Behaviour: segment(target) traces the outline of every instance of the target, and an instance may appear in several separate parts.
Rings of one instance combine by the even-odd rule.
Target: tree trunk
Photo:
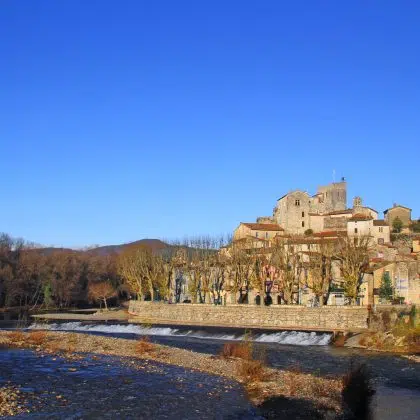
[[[105,307],[105,310],[108,311],[107,303],[107,299],[105,298],[103,298],[104,303]]]

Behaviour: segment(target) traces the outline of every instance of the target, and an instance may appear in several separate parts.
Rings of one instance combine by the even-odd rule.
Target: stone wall
[[[171,304],[131,301],[129,308],[129,313],[134,316],[130,321],[157,324],[171,324],[198,325],[247,328],[259,328],[331,331],[347,331],[363,329],[367,328],[368,311],[366,307],[352,307],[346,306],[310,308],[302,306],[284,305],[267,307],[263,306],[239,305],[218,306],[201,304]]]
[[[347,227],[348,217],[344,216],[340,217],[336,217],[326,216],[324,219],[324,229],[327,230],[343,230],[347,229]]]

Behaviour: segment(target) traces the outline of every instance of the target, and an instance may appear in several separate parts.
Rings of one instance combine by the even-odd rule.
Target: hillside
[[[120,253],[126,248],[130,246],[137,245],[147,246],[155,253],[159,252],[171,246],[162,241],[158,239],[142,239],[140,240],[129,243],[117,245],[109,245],[92,248],[84,252],[88,253],[92,255],[101,255],[99,256],[107,255],[115,253]]]

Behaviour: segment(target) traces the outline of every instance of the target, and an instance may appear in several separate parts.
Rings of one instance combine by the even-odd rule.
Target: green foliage
[[[53,304],[52,291],[51,284],[49,282],[45,285],[44,290],[44,303],[47,309],[48,308]]]
[[[306,229],[304,233],[305,236],[310,236],[314,234],[312,233],[314,233],[312,229]]]
[[[397,217],[393,220],[392,225],[394,234],[395,233],[400,233],[403,227],[403,223],[399,217]]]
[[[381,285],[379,291],[379,297],[384,300],[391,301],[392,298],[394,293],[394,290],[390,276],[388,272],[385,272],[382,277],[382,280]]]

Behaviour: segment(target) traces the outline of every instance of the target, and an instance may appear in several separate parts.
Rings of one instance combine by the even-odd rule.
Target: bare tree
[[[361,236],[356,238],[348,237],[343,237],[339,239],[339,248],[336,257],[340,263],[341,272],[344,282],[344,286],[345,296],[349,299],[350,304],[354,304],[359,294],[360,288],[362,281],[364,271],[369,263],[369,251],[371,238],[367,236]]]
[[[116,296],[117,292],[109,281],[99,281],[101,282],[89,283],[89,296],[91,300],[103,302],[106,310],[108,310],[107,301],[109,299]]]
[[[306,279],[306,286],[310,288],[316,297],[320,307],[327,303],[330,289],[333,281],[332,268],[332,264],[335,253],[334,242],[321,240],[317,245],[316,250],[308,254],[309,260],[307,267],[308,269],[308,275]]]
[[[247,301],[249,290],[255,286],[255,277],[254,273],[255,265],[255,258],[249,248],[247,241],[234,241],[230,247],[229,252],[229,280],[231,292],[235,293],[235,299],[240,303],[244,303]],[[238,292],[239,294],[238,300],[237,297]]]
[[[122,277],[130,292],[135,294],[138,300],[142,300],[145,290],[145,280],[143,276],[143,271],[141,268],[142,251],[140,247],[136,246],[131,246],[126,249],[119,255],[118,260],[117,267],[119,275]]]
[[[287,239],[278,239],[273,242],[269,263],[269,264],[275,271],[275,276],[279,286],[279,289],[283,297],[284,302],[287,304],[297,303],[294,299],[295,295],[298,293],[301,282],[302,272],[302,261],[301,256],[295,246]]]
[[[193,302],[205,303],[208,302],[210,294],[211,276],[212,266],[217,249],[215,239],[209,236],[200,236],[188,240],[189,250],[189,260],[187,265],[189,281],[189,290],[192,296]]]

